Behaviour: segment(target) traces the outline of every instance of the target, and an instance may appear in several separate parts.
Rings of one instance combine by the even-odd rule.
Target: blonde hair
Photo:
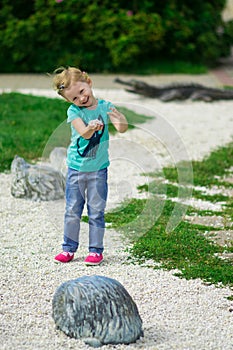
[[[56,92],[60,95],[64,97],[65,97],[64,90],[70,86],[71,84],[79,81],[84,82],[88,82],[89,78],[88,74],[86,72],[82,72],[80,69],[73,67],[59,67],[52,73],[54,74],[53,81],[53,87]]]

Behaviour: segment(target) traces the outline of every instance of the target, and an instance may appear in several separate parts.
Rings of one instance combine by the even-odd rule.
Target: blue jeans
[[[104,249],[103,244],[103,240],[105,228],[104,212],[105,210],[108,190],[107,179],[108,168],[93,172],[80,172],[74,169],[68,168],[68,171],[66,185],[66,208],[64,220],[64,241],[62,247],[65,252],[74,252],[78,249],[79,243],[80,222],[85,202],[87,202],[87,209],[89,221],[89,252],[102,253]]]

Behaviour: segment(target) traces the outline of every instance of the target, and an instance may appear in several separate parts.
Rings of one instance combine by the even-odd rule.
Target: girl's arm
[[[88,139],[90,139],[94,133],[94,132],[102,129],[103,127],[102,123],[97,119],[95,120],[90,121],[88,125],[85,125],[82,119],[80,118],[76,118],[78,119],[75,119],[71,122],[73,126],[83,138]]]
[[[109,116],[112,123],[118,132],[123,133],[128,129],[128,123],[124,115],[121,113],[115,108],[110,108],[112,111],[108,113]]]

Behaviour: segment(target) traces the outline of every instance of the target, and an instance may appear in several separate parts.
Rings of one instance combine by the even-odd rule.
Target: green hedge
[[[226,0],[203,1],[177,0],[162,1],[135,0],[127,5],[125,1],[105,0],[100,1],[92,0],[36,0],[32,1],[22,0],[3,0],[0,6],[0,72],[50,72],[59,65],[76,65],[93,72],[114,71],[129,71],[137,68],[143,63],[166,59],[175,60],[181,60],[210,65],[214,65],[220,56],[228,55],[232,42],[233,34],[232,25],[222,23],[221,14]]]

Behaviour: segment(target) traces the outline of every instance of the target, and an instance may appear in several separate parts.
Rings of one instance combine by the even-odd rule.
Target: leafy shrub
[[[115,67],[119,67],[123,65],[125,67],[133,65],[148,54],[157,48],[161,47],[163,32],[160,15],[154,14],[147,14],[143,12],[134,14],[130,11],[125,11],[124,9],[120,9],[116,12],[112,9],[107,9],[104,11],[95,4],[91,4],[88,8],[86,15],[82,19],[82,23],[84,27],[83,36],[83,41],[85,42],[89,41],[93,46],[107,51],[107,57],[111,60],[111,64]]]
[[[233,40],[231,25],[227,26],[222,22],[221,13],[226,0],[204,1],[199,0],[195,2],[190,0],[144,1],[135,0],[132,4],[126,3],[122,0],[118,1],[101,0],[35,0],[29,2],[25,0],[15,0],[13,5],[10,0],[3,0],[0,6],[0,71],[5,72],[48,72],[60,65],[75,65],[93,72],[133,70],[148,61],[152,62],[161,59],[179,60],[206,63],[210,65],[214,64],[221,55],[227,55]]]

